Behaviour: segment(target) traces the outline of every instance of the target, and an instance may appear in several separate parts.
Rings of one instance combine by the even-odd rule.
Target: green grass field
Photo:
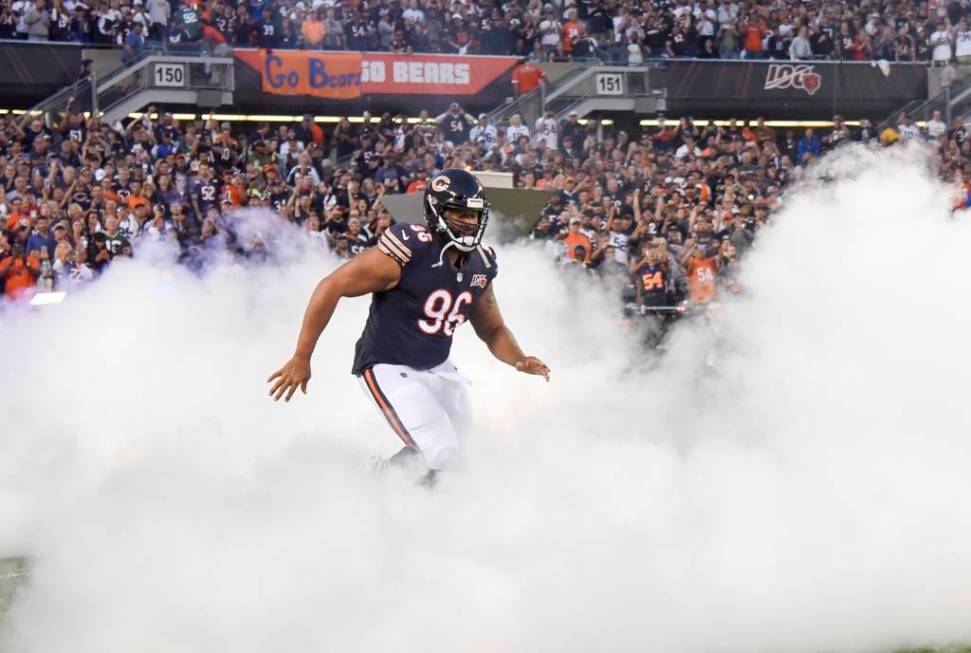
[[[13,601],[18,588],[27,581],[28,569],[26,560],[22,558],[6,558],[0,560],[0,627],[2,627],[3,620]],[[902,650],[891,653],[971,653],[971,647],[959,647],[961,648],[941,649],[926,648],[910,650]]]
[[[0,625],[2,625],[3,620],[13,601],[16,590],[27,578],[27,566],[26,561],[22,558],[0,558]]]

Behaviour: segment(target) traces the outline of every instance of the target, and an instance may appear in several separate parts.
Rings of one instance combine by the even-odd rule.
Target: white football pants
[[[402,365],[378,364],[364,371],[358,380],[362,388],[373,401],[396,433],[406,445],[418,449],[431,470],[441,470],[458,455],[461,437],[471,423],[471,404],[467,393],[468,379],[460,375],[450,359],[430,370],[418,370]]]

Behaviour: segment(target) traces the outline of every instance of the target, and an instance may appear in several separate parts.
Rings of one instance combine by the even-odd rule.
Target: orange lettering
[[[661,271],[657,271],[652,274],[650,273],[642,275],[642,282],[645,290],[664,289],[664,281]]]

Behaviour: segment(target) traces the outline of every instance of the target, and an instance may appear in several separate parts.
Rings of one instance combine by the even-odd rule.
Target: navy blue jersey
[[[448,358],[454,332],[463,322],[467,321],[475,304],[498,273],[493,250],[484,246],[463,255],[459,268],[454,267],[442,253],[443,244],[423,225],[395,224],[378,239],[377,248],[401,265],[401,278],[393,290],[373,293],[369,316],[362,335],[357,344],[352,372],[358,376],[367,368],[379,363],[403,365],[422,370],[437,366]]]
[[[645,261],[641,264],[636,273],[636,277],[641,285],[642,295],[645,306],[663,306],[669,303],[667,297],[668,274],[666,266],[660,263],[650,264]]]

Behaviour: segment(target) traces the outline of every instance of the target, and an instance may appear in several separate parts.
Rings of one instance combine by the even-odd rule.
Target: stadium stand
[[[142,242],[162,239],[178,243],[183,261],[199,269],[218,248],[234,247],[226,215],[242,206],[266,206],[310,232],[315,242],[346,258],[371,245],[392,220],[380,199],[387,192],[419,192],[438,169],[454,166],[513,172],[517,187],[556,191],[530,236],[567,264],[626,284],[632,278],[639,302],[671,305],[685,293],[698,304],[710,300],[720,285],[731,289],[738,259],[779,204],[781,192],[805,164],[846,140],[877,141],[877,135],[867,127],[849,129],[837,118],[835,128],[824,134],[779,132],[760,123],[697,126],[689,117],[635,133],[613,132],[600,140],[573,116],[557,124],[544,115],[531,127],[516,123],[489,125],[485,117],[467,134],[448,133],[436,122],[411,123],[388,114],[364,123],[342,122],[328,134],[308,118],[292,126],[261,124],[251,132],[233,133],[228,123],[195,121],[183,123],[166,114],[132,120],[123,131],[69,112],[50,127],[37,118],[4,116],[0,133],[0,207],[5,229],[0,244],[0,268],[7,298],[15,298],[33,287],[62,288],[91,281],[120,259],[136,254]],[[939,142],[943,169],[964,172],[971,146],[961,125],[948,130],[935,121],[926,128]],[[656,256],[663,264],[647,281],[641,267]],[[349,155],[349,166],[339,168],[326,155],[332,151]],[[884,142],[919,134],[902,126]]]
[[[613,62],[637,62],[650,57],[746,58],[923,61],[971,60],[971,29],[963,3],[919,3],[911,1],[797,2],[790,0],[762,3],[727,0],[645,2],[596,0],[545,4],[537,0],[494,1],[390,0],[383,2],[338,2],[334,0],[255,2],[170,3],[166,0],[53,0],[17,0],[6,4],[0,17],[0,38],[63,41],[124,47],[133,57],[148,41],[176,46],[204,41],[213,45],[372,51],[477,54],[513,54],[541,61],[561,61],[591,57]]]
[[[638,129],[595,129],[575,114],[559,121],[548,111],[528,125],[514,112],[492,124],[489,114],[470,116],[457,104],[437,118],[385,114],[324,129],[308,115],[300,123],[250,126],[199,119],[184,122],[154,108],[127,123],[105,124],[70,105],[53,120],[8,114],[0,118],[0,279],[7,299],[86,284],[154,239],[177,243],[182,263],[201,271],[221,250],[252,257],[261,251],[238,241],[226,216],[243,207],[268,207],[306,231],[313,242],[345,259],[372,245],[393,219],[380,200],[385,193],[418,192],[440,168],[455,167],[513,173],[516,187],[555,191],[529,238],[542,243],[565,267],[611,280],[631,308],[710,303],[720,292],[737,292],[737,263],[780,202],[781,192],[814,159],[848,141],[888,145],[902,139],[927,138],[935,146],[941,174],[966,184],[971,175],[971,145],[960,117],[947,126],[938,115],[918,129],[906,116],[879,132],[865,120],[850,127],[837,115],[827,131],[774,129],[763,122],[670,120]],[[18,0],[3,10],[4,36],[30,40],[70,40],[123,47],[125,57],[136,58],[147,43],[339,49],[516,54],[544,61],[590,56],[625,62],[651,57],[940,58],[962,57],[966,23],[959,5],[942,5],[933,12],[910,3],[739,3],[728,1],[639,3],[584,0],[576,4],[404,1],[353,4],[283,0],[275,3],[171,5],[165,0],[77,2]]]

